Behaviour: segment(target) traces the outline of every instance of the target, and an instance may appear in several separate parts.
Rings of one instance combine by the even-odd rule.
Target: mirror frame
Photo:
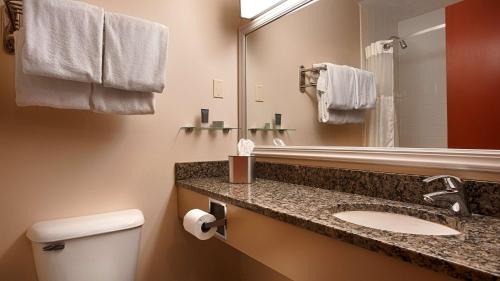
[[[392,148],[321,146],[287,146],[283,147],[269,146],[255,146],[254,153],[257,157],[314,160],[384,165],[415,167],[442,168],[448,169],[500,173],[500,150],[462,149],[427,148]],[[239,28],[238,35],[238,108],[239,138],[247,138],[248,133],[247,122],[246,52],[247,48],[247,35],[256,30],[316,0],[288,0],[245,25]]]

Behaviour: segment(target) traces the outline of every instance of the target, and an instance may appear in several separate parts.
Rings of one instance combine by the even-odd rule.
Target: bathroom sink
[[[336,218],[355,224],[371,228],[393,232],[402,233],[424,235],[458,235],[460,232],[452,228],[440,224],[410,216],[387,212],[375,211],[344,211],[333,214]]]

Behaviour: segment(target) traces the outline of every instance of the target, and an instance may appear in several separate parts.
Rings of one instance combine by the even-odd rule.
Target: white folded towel
[[[357,100],[357,91],[356,70],[351,67],[343,65],[337,65],[329,63],[313,65],[316,67],[321,66],[326,66],[328,70],[322,70],[318,79],[317,86],[317,90],[325,93],[325,100],[328,104],[328,109],[346,110],[355,109]]]
[[[23,57],[23,71],[28,74],[75,81],[101,83],[102,71],[102,54],[104,13],[103,9],[80,1],[64,0],[24,0],[24,22],[26,34],[26,42]]]
[[[358,90],[357,97],[357,104],[356,108],[361,109],[367,109],[374,108],[376,104],[376,86],[374,77],[374,73],[364,70],[356,69],[357,75]]]
[[[317,91],[318,107],[318,119],[320,123],[339,125],[353,123],[363,123],[365,119],[365,110],[340,110],[328,109],[328,103],[325,95],[322,91]]]
[[[150,92],[132,92],[111,88],[106,88],[100,85],[92,84],[92,90],[91,101],[92,111],[102,113],[128,115],[153,114],[155,113],[155,105],[154,94]]]
[[[364,123],[365,117],[365,112],[362,110],[329,110],[329,112],[328,119],[324,120],[322,123],[337,125],[350,124],[360,123]]]
[[[326,66],[327,70],[321,70],[317,83],[317,90],[325,93],[324,99],[329,109],[338,110],[349,110],[374,108],[376,99],[376,88],[373,73],[363,70],[344,65],[337,65],[329,63],[314,64],[315,67]]]
[[[23,66],[22,62],[24,38],[24,32],[22,29],[15,33],[15,46],[16,50],[15,65],[16,68],[15,73],[16,105],[20,106],[44,106],[56,108],[90,110],[89,102],[91,91],[91,84],[87,83],[50,78],[39,76],[30,75],[23,72]]]
[[[105,38],[103,68],[103,85],[107,87],[133,91],[161,93],[165,86],[165,76],[168,40],[168,28],[160,24],[124,15],[106,12],[105,15]]]

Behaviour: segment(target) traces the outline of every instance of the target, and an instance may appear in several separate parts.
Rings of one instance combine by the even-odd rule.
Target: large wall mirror
[[[283,145],[304,148],[315,146],[356,150],[430,151],[443,153],[465,149],[460,154],[487,152],[491,155],[498,155],[494,150],[500,149],[500,20],[500,2],[496,0],[315,0],[311,1],[287,1],[262,19],[258,19],[240,30],[240,38],[243,46],[240,50],[240,120],[244,129],[243,135],[263,147]]]

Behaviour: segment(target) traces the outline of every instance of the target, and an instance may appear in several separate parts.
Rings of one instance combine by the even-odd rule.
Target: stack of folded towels
[[[167,57],[168,29],[160,24],[119,14],[106,12],[101,8],[78,1],[66,0],[24,0],[24,27],[15,34],[16,51],[16,103],[20,106],[44,106],[70,109],[91,110],[95,112],[115,114],[155,114],[154,93],[162,93],[165,86],[165,66]]]
[[[363,123],[365,118],[365,109],[375,108],[376,100],[376,87],[373,73],[363,70],[344,65],[337,65],[329,63],[314,64],[314,67],[326,67],[326,69],[321,71],[317,83],[317,91],[319,120],[321,123],[334,124]]]

